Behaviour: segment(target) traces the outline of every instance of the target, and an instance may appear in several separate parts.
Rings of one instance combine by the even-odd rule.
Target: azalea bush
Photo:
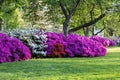
[[[64,35],[62,33],[60,34],[61,33],[49,32],[44,33],[47,35],[47,39],[48,39],[46,43],[47,43],[48,47],[47,48],[47,55],[46,53],[47,56],[51,54],[54,48],[54,44],[59,43],[65,45],[65,41],[63,41],[67,39],[64,39]]]
[[[109,38],[109,43],[110,41],[109,46],[116,46],[117,44],[114,40],[110,39]]]
[[[99,42],[104,46],[106,47],[111,46],[116,46],[118,44],[113,40],[111,39],[98,36],[93,36],[89,38],[95,40]]]
[[[120,45],[120,37],[118,37],[118,40],[116,42],[119,47]]]
[[[109,46],[110,42],[107,38],[105,38],[98,36],[93,36],[89,38],[100,43],[104,46],[106,47]]]
[[[92,39],[85,36],[79,36],[75,34],[70,34],[66,37],[61,33],[57,33],[53,32],[55,33],[51,32],[47,32],[46,35],[47,33],[47,38],[48,38],[47,42],[48,46],[47,51],[47,55],[53,54],[54,46],[54,44],[59,43],[64,45],[64,49],[67,54],[67,55],[64,56],[69,57],[73,57],[77,56],[82,57],[91,57],[104,56],[106,53],[106,49],[105,47],[109,44],[105,43],[104,44],[104,45],[100,42],[96,40],[95,41],[92,37]],[[101,39],[100,37],[99,39]]]
[[[67,53],[64,49],[64,45],[60,43],[56,43],[55,42],[54,47],[51,53],[51,54],[48,55],[48,57],[59,57],[59,58],[67,56]]]
[[[29,48],[25,45],[19,40],[16,38],[11,38],[7,35],[2,33],[0,33],[0,63],[7,62],[19,61],[23,60],[27,60],[31,58],[31,54]]]
[[[47,56],[46,55],[46,50],[45,50],[47,46],[46,43],[47,39],[45,34],[43,30],[42,29],[38,30],[36,29],[32,29],[20,30],[16,29],[14,30],[8,34],[12,37],[17,38],[19,39],[30,48],[32,55],[32,57],[39,58]]]
[[[90,57],[104,56],[106,53],[106,48],[100,43],[85,36],[79,36],[75,34],[70,34],[67,39],[68,39],[67,44],[66,50],[68,51],[70,57],[71,55],[71,57],[75,56]]]

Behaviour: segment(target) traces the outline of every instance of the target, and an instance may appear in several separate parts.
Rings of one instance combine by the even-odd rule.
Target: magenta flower
[[[29,48],[22,43],[21,41],[16,38],[11,38],[5,34],[1,33],[0,34],[0,63],[7,62],[19,61],[23,60],[27,60],[31,58],[31,54]]]
[[[53,54],[52,53],[52,49],[53,51],[54,44],[59,43],[60,43],[64,45],[64,48],[68,55],[65,56],[68,57],[77,57],[75,56],[80,57],[91,57],[104,56],[106,53],[106,48],[104,47],[108,46],[109,42],[106,40],[102,38],[98,37],[97,38],[95,37],[89,38],[85,36],[79,36],[75,34],[70,34],[66,37],[63,37],[65,36],[61,33],[56,33],[49,32],[45,33],[47,34],[48,41],[47,42],[48,47],[47,50],[47,55]],[[104,43],[101,43],[102,42]]]

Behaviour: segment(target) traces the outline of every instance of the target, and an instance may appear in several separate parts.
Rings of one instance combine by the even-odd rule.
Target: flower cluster
[[[21,41],[16,38],[11,38],[7,35],[2,33],[0,33],[0,63],[6,62],[10,62],[17,61],[26,60],[31,58],[31,54],[29,48],[22,43]]]
[[[117,44],[114,40],[110,39],[109,38],[109,43],[110,41],[109,46],[116,46]]]
[[[47,42],[48,46],[47,51],[47,55],[53,54],[52,53],[52,52],[54,49],[54,44],[59,43],[63,44],[64,46],[64,50],[65,50],[67,54],[66,57],[72,57],[76,56],[85,57],[89,57],[104,56],[106,54],[106,50],[105,46],[107,46],[106,42],[105,44],[104,42],[104,47],[102,43],[101,45],[101,42],[98,41],[87,37],[85,36],[79,36],[75,34],[70,34],[66,37],[63,37],[65,36],[61,33],[56,33],[48,32],[46,33],[47,35],[48,40]]]
[[[47,40],[46,35],[45,35],[43,30],[41,28],[40,30],[32,29],[20,30],[16,29],[8,34],[12,37],[14,37],[19,39],[30,48],[32,55],[32,57],[34,57],[38,58],[46,56],[46,51],[45,50],[47,46],[46,43]]]
[[[89,39],[93,39],[95,41],[99,42],[104,46],[106,47],[109,46],[110,43],[108,39],[106,38],[105,38],[98,36],[93,36]]]
[[[118,37],[117,37],[114,39],[113,39],[119,47],[120,45],[120,36]]]
[[[116,45],[120,46],[120,36],[116,39],[118,40],[113,40],[118,44]]]
[[[62,45],[66,45],[64,43],[66,42],[62,39],[64,39],[64,35],[62,33],[60,34],[61,33],[49,32],[44,33],[47,35],[47,39],[48,39],[46,43],[47,43],[48,47],[47,48],[47,55],[46,53],[47,56],[51,54],[51,53],[54,48],[54,44],[59,43],[64,44]]]
[[[76,56],[89,57],[104,56],[106,53],[106,48],[100,43],[85,36],[79,36],[74,34],[70,34],[67,39],[68,40],[67,43],[66,51],[68,51],[69,56],[72,57]]]
[[[64,49],[64,48],[63,44],[59,43],[55,43],[54,46],[54,47],[51,54],[48,55],[48,57],[60,57],[58,58],[64,57],[68,54],[67,53]]]

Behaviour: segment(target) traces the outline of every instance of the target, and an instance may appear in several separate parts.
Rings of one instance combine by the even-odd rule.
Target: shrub
[[[59,43],[63,44],[64,46],[64,50],[65,50],[67,54],[66,57],[68,56],[69,57],[79,56],[84,57],[89,57],[104,56],[106,53],[106,48],[104,47],[108,44],[104,44],[105,46],[102,46],[104,45],[100,43],[102,42],[99,42],[93,39],[83,36],[79,36],[75,34],[70,34],[66,37],[63,37],[65,36],[61,33],[56,33],[49,32],[45,33],[47,34],[48,41],[47,42],[48,46],[47,51],[47,55],[53,54],[53,52],[52,52],[54,49],[54,44]]]
[[[12,37],[14,37],[19,39],[30,48],[32,55],[32,57],[40,58],[41,57],[45,57],[46,55],[46,51],[45,50],[47,46],[46,43],[47,40],[46,35],[45,35],[43,30],[41,28],[40,30],[32,29],[20,30],[16,29],[14,30],[8,34]]]
[[[108,39],[106,38],[105,38],[98,36],[93,36],[91,37],[90,38],[90,39],[94,39],[93,40],[98,42],[102,44],[102,45],[106,47],[109,46],[110,43]]]
[[[114,40],[110,39],[109,38],[109,43],[110,41],[109,46],[116,46],[117,44]]]
[[[63,44],[64,45],[65,45],[65,41],[63,40],[64,38],[64,36],[61,32],[61,34],[53,32],[46,32],[45,34],[47,35],[47,39],[48,39],[46,43],[47,43],[48,47],[47,48],[47,55],[46,53],[47,56],[51,54],[51,53],[54,48],[54,44],[59,43]]]
[[[58,58],[65,57],[67,55],[66,50],[65,52],[63,44],[59,43],[55,43],[54,46],[54,47],[51,54],[47,56],[50,57],[60,57]]]
[[[120,37],[118,37],[116,41],[115,41],[119,47],[120,45]]]
[[[29,48],[22,43],[21,41],[16,38],[11,38],[7,35],[2,33],[0,33],[0,63],[6,62],[10,62],[17,61],[26,60],[31,58],[31,54]]]

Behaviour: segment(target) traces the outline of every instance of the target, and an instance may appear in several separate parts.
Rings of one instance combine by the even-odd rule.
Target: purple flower
[[[11,62],[15,61],[26,60],[31,58],[31,54],[29,48],[22,43],[21,41],[16,38],[11,38],[5,34],[1,33],[0,34],[0,63],[7,62]]]
[[[117,44],[114,40],[110,39],[109,40],[110,43],[109,46],[116,46]]]
[[[98,36],[93,36],[89,39],[92,39],[100,43],[104,46],[106,47],[109,46],[110,43],[108,39]]]
[[[78,58],[78,56],[83,57],[91,57],[104,56],[106,54],[106,50],[105,46],[108,46],[109,45],[109,41],[101,37],[96,36],[94,37],[89,38],[85,36],[81,36],[74,34],[70,34],[66,37],[63,37],[65,36],[61,33],[56,33],[49,32],[45,33],[47,34],[48,41],[47,42],[48,47],[47,50],[47,54],[51,54],[53,49],[53,45],[57,43],[62,43],[64,46],[64,48],[68,55],[65,57],[73,57],[77,56]]]

